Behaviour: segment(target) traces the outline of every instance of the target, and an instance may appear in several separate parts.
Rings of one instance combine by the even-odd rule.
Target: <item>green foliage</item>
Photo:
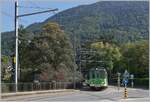
[[[123,69],[127,69],[132,73],[136,74],[141,77],[146,77],[148,76],[149,66],[148,67],[149,63],[149,50],[148,41],[144,40],[142,41],[138,41],[135,43],[128,43],[122,46],[121,50],[122,54],[122,57],[123,55],[121,63],[123,63],[122,66],[123,67],[125,68]]]
[[[114,66],[114,63],[119,61],[121,57],[121,54],[118,47],[114,45],[108,44],[110,43],[97,42],[96,43],[92,43],[91,46],[92,49],[96,50],[96,54],[93,58],[93,60],[97,61],[101,61],[103,62],[99,65],[103,64],[103,67],[109,70],[112,70]]]
[[[15,34],[12,32],[4,32],[6,33],[1,33],[1,49],[2,55],[11,55],[15,50]]]
[[[73,69],[77,67],[76,66],[74,59],[72,48],[68,38],[67,37],[65,33],[61,30],[60,29],[59,25],[55,23],[50,22],[43,26],[43,30],[40,35],[34,38],[25,49],[25,52],[27,53],[23,53],[24,57],[24,61],[23,59],[21,65],[22,66],[24,70],[31,70],[30,76],[32,76],[36,74],[40,74],[39,79],[39,80],[43,81],[60,80],[72,80],[71,78],[73,75]],[[62,79],[60,79],[60,74],[61,76]]]
[[[12,81],[11,78],[11,72],[10,67],[11,69],[11,65],[10,61],[11,63],[11,58],[8,56],[3,56],[5,55],[1,56],[1,62],[2,60],[1,65],[1,74],[2,72],[1,76],[2,82],[11,82]]]
[[[80,35],[82,40],[87,39],[92,39],[94,38],[100,40],[104,42],[114,43],[118,45],[120,45],[129,42],[134,42],[138,40],[144,39],[148,39],[148,15],[149,13],[148,2],[130,2],[122,1],[118,2],[110,1],[106,1],[102,2],[98,2],[94,4],[81,6],[69,9],[63,12],[61,12],[46,20],[46,22],[49,21],[55,21],[64,26],[64,30],[70,35],[76,35],[76,36]]]
[[[96,42],[91,44],[91,48],[94,50],[96,50],[96,54],[91,57],[91,59],[95,61],[89,64],[88,63],[88,67],[96,67],[101,66],[105,68],[115,74],[118,72],[119,72],[123,73],[126,68],[130,73],[131,73],[135,75],[135,77],[142,78],[148,77],[149,67],[149,52],[148,41],[146,40],[141,40],[143,41],[138,41],[134,43],[129,43],[125,44],[120,47],[118,47],[115,45],[107,43],[101,42]],[[97,61],[102,61],[100,62],[95,62]]]
[[[2,63],[6,64],[6,62],[7,64],[9,60],[8,56],[2,56],[1,59]]]
[[[24,67],[24,61],[25,63],[27,59],[24,59],[27,57],[25,56],[27,52],[26,51],[27,47],[28,47],[31,40],[31,37],[28,35],[32,34],[26,30],[22,25],[20,25],[19,30],[19,61],[21,62],[19,62],[21,66],[21,68]]]
[[[143,86],[143,87],[148,89],[149,87],[149,77],[145,78],[135,78],[134,81],[134,85],[138,87]]]

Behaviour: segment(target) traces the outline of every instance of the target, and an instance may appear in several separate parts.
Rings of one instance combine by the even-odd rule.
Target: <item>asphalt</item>
[[[7,93],[2,93],[1,96],[3,98],[8,98],[20,96],[23,96],[28,95],[26,96],[30,95],[43,94],[50,93],[54,93],[67,92],[71,92],[75,90],[71,89],[59,89],[57,90],[43,90],[35,91],[21,92]]]
[[[118,91],[118,88],[113,86],[110,86],[106,89],[104,89],[99,91],[95,91],[87,89],[84,89],[65,92],[65,91],[63,92],[49,93],[35,94],[23,96],[16,96],[3,99],[3,101],[35,101],[53,101],[90,101],[107,102],[149,102],[150,100],[149,94],[149,90],[141,89],[128,88],[127,91],[127,98],[124,98],[124,88],[120,88]]]

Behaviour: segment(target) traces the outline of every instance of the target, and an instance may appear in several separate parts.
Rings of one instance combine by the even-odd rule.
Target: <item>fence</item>
[[[134,87],[140,88],[144,88],[148,89],[149,87],[149,78],[135,78],[133,79],[134,85]],[[118,82],[117,84],[118,80],[115,76],[115,79],[113,76],[110,81],[109,79],[109,84],[112,85],[113,85],[117,86],[118,84]],[[128,82],[128,87],[131,87],[132,86],[131,83],[132,82],[130,78]],[[122,82],[123,78],[120,78],[120,82],[121,86],[123,86]]]
[[[44,90],[48,90],[61,89],[69,89],[73,88],[73,84],[70,82],[42,82],[38,83],[18,83],[17,87],[18,85],[18,90],[19,92],[30,91]],[[14,83],[1,83],[2,94],[3,93],[15,92],[15,90],[16,84]]]

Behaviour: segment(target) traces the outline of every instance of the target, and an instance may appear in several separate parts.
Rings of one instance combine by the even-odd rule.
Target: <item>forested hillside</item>
[[[107,40],[111,40],[112,42],[119,43],[123,43],[125,42],[138,40],[142,38],[147,39],[148,37],[148,2],[116,2],[112,2],[108,1],[110,2],[100,2],[90,5],[85,5],[79,6],[75,8],[69,9],[63,12],[59,13],[52,17],[48,19],[43,23],[45,23],[49,21],[56,21],[60,24],[61,24],[67,33],[68,31],[70,35],[71,34],[80,35],[82,39],[83,38],[95,37],[99,37],[100,39]],[[38,30],[37,27],[38,25],[40,29],[41,24],[35,24],[34,26],[30,26],[33,32],[33,29]]]
[[[148,15],[149,9],[148,2],[144,1],[115,1],[101,1],[103,2],[98,2],[94,4],[88,5],[83,5],[63,11],[49,18],[43,22],[41,23],[36,23],[29,26],[26,29],[32,32],[31,37],[34,36],[34,33],[37,34],[37,32],[41,30],[42,25],[45,24],[50,21],[54,21],[59,23],[67,34],[68,34],[71,38],[73,34],[76,35],[77,39],[81,36],[81,39],[93,38],[97,38],[102,41],[107,42],[114,43],[118,45],[128,42],[133,42],[142,39],[148,39]],[[14,34],[10,33],[3,33],[2,36],[2,54],[6,55],[11,53],[13,51],[11,50],[14,40]]]

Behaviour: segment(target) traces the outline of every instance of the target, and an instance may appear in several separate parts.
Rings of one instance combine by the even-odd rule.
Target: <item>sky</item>
[[[18,0],[19,5],[18,9],[19,11],[19,15],[27,13],[37,12],[39,11],[48,10],[49,8],[53,9],[57,8],[60,10],[56,12],[54,12],[44,13],[36,15],[29,16],[25,17],[20,17],[19,20],[19,25],[24,25],[25,27],[33,23],[37,22],[41,22],[45,20],[51,16],[66,9],[67,9],[81,5],[91,4],[97,2],[101,0]],[[1,32],[10,31],[14,30],[14,1],[16,0],[0,0],[0,18],[1,24],[0,30]]]

